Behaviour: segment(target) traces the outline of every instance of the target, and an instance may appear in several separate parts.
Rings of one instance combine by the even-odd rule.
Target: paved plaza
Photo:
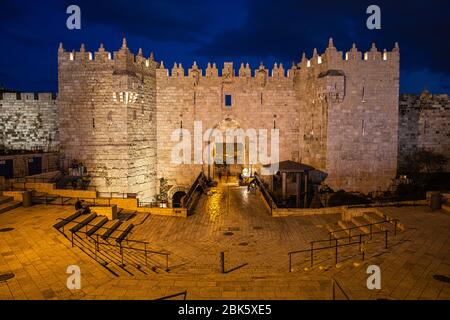
[[[431,212],[427,206],[381,208],[390,217],[399,219],[406,229],[390,241],[386,250],[382,239],[376,239],[370,244],[364,262],[355,248],[342,249],[337,266],[331,252],[322,252],[315,257],[316,263],[310,268],[308,254],[295,256],[292,273],[288,268],[288,251],[309,248],[309,241],[328,238],[327,225],[341,220],[339,215],[331,215],[273,218],[257,194],[231,184],[223,184],[210,190],[207,196],[203,196],[194,213],[186,219],[170,217],[137,215],[133,218],[136,224],[131,238],[148,241],[154,250],[165,250],[171,253],[171,271],[146,274],[114,275],[76,247],[72,248],[71,243],[52,227],[57,218],[66,217],[75,211],[72,206],[35,206],[28,208],[21,207],[0,215],[0,241],[0,274],[14,273],[14,278],[0,282],[0,299],[155,299],[187,290],[187,299],[332,299],[332,278],[336,279],[350,299],[450,299],[450,283],[444,281],[450,278],[450,215],[442,210]],[[366,284],[368,276],[366,270],[369,265],[378,265],[381,269],[381,290],[368,290]],[[66,272],[68,265],[78,265],[81,270],[81,290],[69,290],[66,285],[68,276]],[[225,252],[225,273],[221,273],[220,252]],[[336,292],[336,299],[345,298],[341,292]]]

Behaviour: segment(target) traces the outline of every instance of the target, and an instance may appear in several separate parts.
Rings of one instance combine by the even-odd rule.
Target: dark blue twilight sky
[[[0,51],[0,83],[9,88],[24,91],[57,91],[57,48],[60,41],[67,50],[79,49],[81,43],[85,43],[87,50],[95,52],[102,41],[108,51],[114,51],[119,48],[123,37],[127,38],[129,48],[136,53],[140,46],[147,57],[154,50],[156,60],[163,60],[168,68],[176,61],[182,63],[185,68],[191,66],[194,59],[204,70],[208,61],[216,62],[220,70],[224,61],[249,62],[252,68],[256,68],[262,60],[266,66],[272,66],[274,62],[283,62],[287,68],[294,61],[298,62],[303,51],[310,57],[315,46],[323,53],[329,37],[333,37],[337,48],[345,53],[355,41],[361,51],[369,50],[371,42],[376,42],[378,48],[392,50],[395,41],[399,41],[401,53],[401,92],[419,92],[426,88],[435,93],[450,93],[450,0],[399,1],[333,0],[275,0],[228,0],[224,1],[200,0],[121,1],[117,0],[83,1],[70,0],[22,1],[0,1],[1,46]],[[366,29],[366,7],[374,3],[381,7],[382,30],[373,31]],[[69,31],[66,27],[66,7],[71,4],[79,5],[81,9],[82,30]]]

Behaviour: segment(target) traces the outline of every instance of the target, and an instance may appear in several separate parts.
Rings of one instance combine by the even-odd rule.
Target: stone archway
[[[215,132],[219,131],[222,138],[222,143],[217,143],[215,137],[211,134],[208,140],[207,147],[213,160],[209,163],[207,175],[209,179],[214,179],[224,174],[224,172],[233,176],[238,175],[241,171],[246,158],[246,140],[240,142],[236,141],[232,143],[228,143],[227,138],[228,131],[243,130],[245,135],[245,129],[241,126],[240,122],[230,117],[226,117],[226,118],[217,123],[213,128]],[[222,164],[217,160],[219,156],[222,160]]]
[[[186,195],[189,190],[189,187],[187,186],[175,186],[171,188],[168,193],[168,197],[169,205],[174,208],[174,204],[177,205],[181,206],[181,198],[185,195]],[[175,198],[175,202],[174,200]]]

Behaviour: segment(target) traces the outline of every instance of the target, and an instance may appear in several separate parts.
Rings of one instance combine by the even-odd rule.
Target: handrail
[[[187,290],[184,291],[179,293],[166,296],[156,299],[154,300],[165,300],[176,297],[184,295],[182,296],[184,296],[183,300],[186,300],[187,294]]]
[[[111,200],[117,198],[101,198],[95,197],[97,198],[85,197],[75,197],[46,194],[45,195],[39,196],[33,196],[33,199],[45,200],[45,204],[48,205],[48,204],[53,205],[65,205],[66,202],[72,200],[82,200],[87,202],[92,201],[95,207],[96,206],[111,206]],[[59,199],[62,201],[53,201],[57,199]],[[49,203],[49,199],[53,200]]]
[[[150,245],[150,243],[145,241],[139,240],[130,239],[126,239],[125,242],[137,243],[146,245]],[[146,250],[146,252],[164,255],[170,255],[170,253],[163,252],[159,251],[156,251]],[[81,223],[79,222],[74,220],[70,220],[62,218],[58,218],[55,220],[72,222],[77,223]],[[140,251],[144,251],[144,250],[137,248],[127,247],[130,249],[132,249]],[[115,240],[120,238],[110,236],[108,239],[112,239]],[[87,226],[98,226],[93,224],[88,223],[84,225]],[[112,229],[106,227],[100,226],[99,229]],[[86,234],[86,231],[85,231],[81,230],[77,232],[81,233]],[[122,232],[126,230],[124,230],[117,229],[114,231]],[[92,235],[91,238],[93,238]]]
[[[76,232],[71,231],[72,236],[71,240],[73,248],[74,244],[74,234],[80,237],[78,233],[84,234],[88,237],[94,242],[95,250],[95,256],[97,260],[97,252],[100,252],[100,245],[114,247],[119,249],[123,266],[124,254],[125,249],[137,252],[143,252],[145,255],[145,262],[147,266],[147,254],[153,254],[162,255],[166,257],[166,271],[169,271],[169,257],[171,254],[167,252],[157,251],[147,249],[147,245],[151,245],[145,241],[125,239],[120,239],[121,241],[117,241],[119,238],[115,237],[108,237],[108,239],[115,240],[116,244],[112,244],[107,241],[100,241],[99,234],[91,235],[87,236],[87,225],[93,225],[88,223],[86,226],[86,231],[79,230]],[[127,246],[122,245],[122,241],[128,244],[133,243],[143,244],[144,248],[143,249],[130,246]],[[59,218],[57,220],[67,221],[77,223],[77,221],[70,220]],[[110,229],[103,227],[99,227],[105,229]],[[64,231],[62,231],[58,230],[64,234]],[[64,230],[64,227],[61,228]]]
[[[349,296],[348,296],[339,283],[335,278],[332,278],[332,300],[336,300],[336,291],[335,287],[337,286],[338,288],[344,295],[347,300],[350,300]]]
[[[87,227],[86,228],[90,226],[94,226],[99,228],[97,229],[103,229],[110,230],[111,228],[100,226],[95,225],[90,223],[87,223],[83,225]],[[60,218],[55,219],[58,221],[63,221],[77,223],[81,223],[81,221],[69,220],[70,219]],[[128,240],[130,241],[143,243],[147,243],[147,242],[136,240]],[[117,229],[114,231],[121,232],[126,231],[124,230]],[[107,238],[116,239],[113,237],[109,237]],[[131,230],[130,233],[132,233]],[[82,232],[81,230],[80,232]],[[84,231],[83,233],[85,233]]]
[[[335,264],[339,263],[338,262],[338,248],[341,247],[350,246],[358,244],[359,246],[359,251],[362,252],[362,259],[364,262],[365,254],[365,249],[363,249],[363,244],[367,243],[363,241],[363,237],[369,236],[371,240],[373,234],[385,234],[385,249],[389,248],[388,247],[388,236],[389,230],[383,230],[385,231],[374,232],[371,234],[363,234],[355,235],[350,237],[336,238],[334,240],[335,244],[324,247],[315,248],[314,245],[316,243],[326,242],[330,242],[330,239],[324,240],[318,240],[310,242],[310,248],[301,250],[293,251],[288,252],[289,260],[289,272],[292,272],[292,255],[300,253],[310,252],[311,262],[311,267],[313,267],[314,255],[315,251],[325,250],[335,248]],[[349,239],[349,243],[343,243],[339,244],[339,240],[343,240]],[[358,237],[360,241],[351,242],[351,238]]]
[[[205,178],[205,176],[203,172],[202,170],[194,182],[191,186],[188,192],[182,201],[182,207],[184,208],[188,208],[190,200],[191,200],[192,196],[197,188],[200,184],[200,181]]]
[[[269,206],[271,210],[271,214],[273,210],[277,208],[276,203],[272,197],[270,193],[266,188],[264,184],[261,180],[258,174],[255,172],[254,176],[256,181],[262,192],[264,198],[266,202]]]
[[[394,222],[394,235],[396,235],[397,231],[397,226],[400,221],[399,219],[393,218],[385,217],[385,220],[373,223],[366,224],[352,227],[347,228],[338,230],[331,231],[328,233],[330,237],[334,235],[334,233],[344,231],[350,231],[354,229],[358,229],[364,227],[369,227],[371,228],[372,226],[386,223],[390,223]]]

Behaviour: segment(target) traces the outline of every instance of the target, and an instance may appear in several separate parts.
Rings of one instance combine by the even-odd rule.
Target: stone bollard
[[[436,191],[434,191],[429,193],[428,202],[428,204],[431,210],[433,211],[441,209],[441,196],[440,192]]]
[[[32,192],[30,191],[24,191],[23,196],[23,207],[31,207],[32,205]]]

